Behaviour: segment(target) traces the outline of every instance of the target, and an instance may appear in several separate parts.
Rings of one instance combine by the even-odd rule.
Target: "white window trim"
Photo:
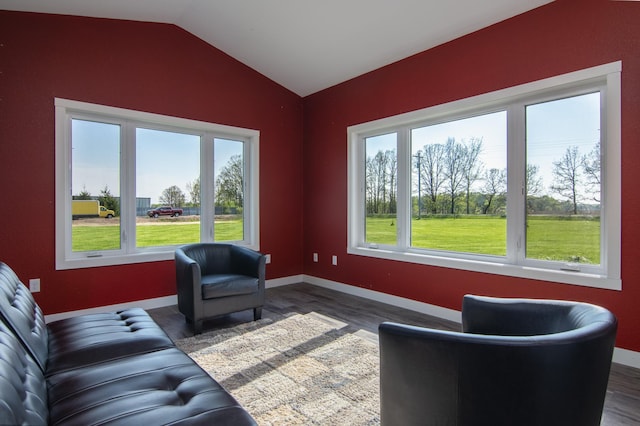
[[[135,243],[127,245],[126,240],[135,241],[135,214],[133,210],[123,210],[120,218],[122,249],[92,253],[73,253],[71,249],[71,149],[71,118],[85,116],[124,124],[122,128],[122,136],[127,137],[126,132],[135,132],[135,126],[148,127],[201,135],[201,180],[213,182],[213,138],[224,138],[244,141],[245,169],[245,205],[244,240],[233,242],[256,250],[260,248],[259,233],[259,143],[260,131],[217,124],[71,100],[54,98],[56,131],[55,161],[56,253],[56,269],[60,270],[170,260],[174,257],[175,246],[136,248]],[[121,159],[121,176],[126,175],[125,181],[121,182],[120,195],[121,199],[135,200],[135,144],[123,144]],[[201,242],[214,242],[214,209],[201,209]],[[206,191],[203,184],[201,206],[213,205],[214,197],[212,184]]]
[[[347,252],[350,254],[500,275],[615,290],[622,290],[620,265],[621,249],[621,80],[622,62],[618,61],[460,100],[348,127],[347,131],[348,149],[348,205],[347,218],[348,240]],[[602,145],[606,150],[605,161],[604,192],[603,227],[602,240],[604,273],[592,273],[586,268],[581,272],[547,269],[543,262],[528,262],[524,264],[508,263],[513,252],[508,250],[506,259],[501,257],[482,256],[411,249],[407,247],[376,246],[365,243],[364,218],[364,137],[396,130],[406,126],[452,118],[456,115],[465,116],[477,111],[487,112],[494,107],[504,107],[516,101],[522,101],[530,97],[539,97],[544,94],[581,88],[601,84],[605,89],[603,102],[607,116],[602,118],[603,125],[602,136],[607,142]],[[401,179],[410,179],[409,173],[398,176],[398,242],[407,241],[404,235],[408,232],[408,203],[401,203],[402,192],[410,188],[410,184],[400,185]],[[398,167],[409,161],[408,144],[398,143]],[[507,244],[512,246],[517,237],[510,231]],[[507,214],[524,214],[522,206],[511,206],[517,210]],[[524,156],[523,152],[513,152],[513,147],[509,147],[508,155]],[[509,128],[507,132],[523,134],[523,129]],[[399,131],[398,140],[406,136]],[[514,179],[510,176],[508,181],[515,185]]]

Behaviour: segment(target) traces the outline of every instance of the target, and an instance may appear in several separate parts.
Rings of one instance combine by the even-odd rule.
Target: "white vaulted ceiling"
[[[179,26],[301,96],[305,96],[443,43],[545,4],[552,0],[259,0],[0,0],[0,9],[170,23]]]

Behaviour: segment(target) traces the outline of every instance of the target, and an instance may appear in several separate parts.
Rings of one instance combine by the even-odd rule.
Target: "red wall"
[[[268,268],[268,278],[285,277],[302,273],[459,310],[462,294],[567,298],[597,303],[612,309],[621,321],[617,346],[640,352],[640,296],[639,227],[634,223],[640,204],[635,188],[640,178],[640,168],[633,163],[640,157],[640,42],[640,3],[603,0],[558,0],[548,5],[302,99],[179,28],[169,25],[0,11],[0,192],[3,206],[0,210],[0,259],[10,265],[23,280],[40,276],[43,290],[35,296],[47,314],[175,294],[172,261],[55,272],[54,237],[54,96],[261,130],[261,251],[271,253],[274,261]],[[346,253],[347,160],[346,126],[479,94],[617,60],[623,60],[622,139],[623,232],[622,239],[623,291],[610,291],[353,256]],[[332,254],[339,255],[339,266],[329,265]],[[312,263],[312,252],[320,253],[320,263]]]
[[[173,25],[0,11],[0,191],[4,208],[0,209],[0,259],[10,265],[24,281],[38,276],[42,281],[42,291],[35,297],[47,314],[176,294],[173,261],[64,271],[55,271],[54,233],[54,97],[64,98],[260,130],[260,171],[261,251],[272,254],[273,263],[267,267],[267,278],[302,274],[302,99],[192,35]]]
[[[637,163],[640,153],[640,3],[602,0],[559,0],[550,4],[315,94],[304,98],[304,221],[304,269],[306,274],[459,310],[465,293],[504,296],[540,297],[582,300],[603,305],[614,311],[620,322],[617,346],[636,351],[640,351],[640,226],[636,217],[640,209],[637,186],[640,181],[640,168]],[[622,199],[622,291],[611,291],[369,258],[347,254],[347,126],[480,94],[617,60],[623,60],[622,85]],[[338,266],[331,266],[329,257],[338,254]],[[320,262],[312,263],[312,252],[320,253]]]

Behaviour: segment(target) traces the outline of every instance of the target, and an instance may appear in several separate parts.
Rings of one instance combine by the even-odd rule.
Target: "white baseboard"
[[[176,295],[162,297],[129,302],[86,309],[66,312],[48,315],[45,315],[45,322],[47,323],[58,320],[85,314],[103,313],[116,311],[138,307],[144,309],[153,309],[161,307],[176,305],[177,303],[177,295]]]
[[[177,304],[177,295],[128,302],[120,304],[108,305],[93,308],[71,311],[49,315],[45,315],[45,322],[47,323],[75,316],[87,314],[111,312],[138,307],[146,310],[175,305]],[[303,274],[270,280],[266,280],[265,285],[266,288],[276,287],[303,282]]]
[[[461,312],[429,304],[366,289],[320,278],[307,275],[304,275],[303,280],[307,283],[353,295],[414,311],[461,323]],[[638,352],[616,347],[613,356],[613,362],[624,365],[640,369],[640,352]]]
[[[266,280],[265,285],[266,288],[272,288],[281,286],[294,284],[304,282],[304,275],[295,275],[293,276],[285,277],[281,278]]]
[[[365,298],[371,300],[426,314],[456,322],[461,323],[461,312],[454,310],[442,307],[392,295],[332,281],[321,278],[305,275],[304,282],[318,286]]]
[[[275,279],[267,280],[265,284],[266,288],[271,288],[304,282],[321,287],[395,306],[456,322],[461,323],[461,312],[446,308],[384,293],[362,288],[308,275],[294,275]],[[49,322],[85,314],[110,312],[135,307],[146,309],[151,309],[175,305],[177,304],[177,295],[149,299],[74,311],[55,314],[45,316],[45,322]],[[612,362],[640,369],[640,352],[615,347]]]
[[[624,365],[636,368],[640,368],[640,352],[637,352],[621,348],[615,347],[613,357],[613,362]]]

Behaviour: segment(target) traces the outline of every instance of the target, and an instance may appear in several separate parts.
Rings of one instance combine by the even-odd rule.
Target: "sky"
[[[599,140],[600,116],[599,94],[595,93],[534,105],[527,107],[527,160],[529,164],[538,165],[546,194],[553,181],[553,162],[560,159],[568,147],[579,146],[581,154],[588,154]],[[157,204],[164,189],[176,185],[188,196],[187,183],[193,183],[199,175],[200,136],[139,128],[136,132],[136,158],[137,164],[136,197],[151,198],[151,204]],[[101,190],[108,187],[112,195],[119,196],[119,185],[120,125],[74,119],[72,123],[72,194],[76,195],[85,189],[93,195],[99,195]],[[448,138],[454,138],[459,142],[467,142],[474,138],[481,138],[483,148],[480,156],[485,169],[506,167],[506,112],[502,111],[441,124],[432,125],[413,130],[412,156],[426,144],[446,142]],[[215,146],[215,173],[217,174],[232,155],[242,154],[242,142],[216,139]],[[369,139],[368,156],[372,151],[395,149],[395,135],[383,135]]]
[[[527,127],[526,140],[527,162],[539,167],[539,176],[543,181],[543,193],[551,194],[549,188],[553,182],[553,161],[559,161],[569,147],[578,146],[581,154],[588,154],[600,140],[600,93],[593,93],[544,103],[529,105],[526,110],[526,119]],[[506,168],[507,113],[503,111],[449,122],[412,129],[412,155],[416,155],[419,150],[423,150],[426,144],[445,144],[449,138],[454,138],[458,142],[468,142],[475,138],[482,138],[482,150],[480,158],[486,170],[493,168],[502,169]],[[395,133],[368,138],[367,156],[374,155],[379,149],[384,151],[395,148],[396,140]]]
[[[164,189],[176,185],[182,190],[189,201],[187,183],[193,183],[200,175],[200,136],[164,131],[139,128],[136,131],[136,197],[141,198],[151,198],[151,204],[157,204]],[[120,142],[120,125],[108,124],[74,119],[72,123],[73,140],[72,155],[72,194],[76,195],[85,189],[92,195],[98,195],[107,185],[112,195],[119,196]],[[215,139],[214,158],[214,168],[216,175],[233,155],[242,154],[242,142],[223,139]]]

